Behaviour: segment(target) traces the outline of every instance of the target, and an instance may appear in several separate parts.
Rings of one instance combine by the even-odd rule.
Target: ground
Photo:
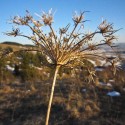
[[[124,125],[125,123],[125,90],[120,87],[103,87],[100,85],[97,86],[93,84],[86,84],[83,80],[76,77],[77,78],[64,78],[60,79],[58,78],[55,90],[50,119],[50,125],[106,125]],[[10,83],[7,83],[1,84],[0,89],[0,125],[44,125],[45,121],[45,118],[47,110],[47,106],[49,98],[52,80],[52,79],[42,81],[38,82],[29,82],[21,83],[21,82],[17,80]],[[113,90],[115,90],[120,92],[121,96],[113,97],[107,96],[108,92]]]

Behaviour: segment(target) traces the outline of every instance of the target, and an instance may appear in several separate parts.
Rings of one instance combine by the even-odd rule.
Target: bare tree
[[[113,24],[109,23],[105,20],[101,22],[101,23],[94,32],[92,32],[84,33],[84,23],[88,20],[85,20],[84,15],[86,11],[81,13],[77,14],[77,12],[73,15],[73,19],[72,17],[74,23],[73,28],[71,31],[69,30],[70,24],[63,28],[60,28],[58,33],[55,32],[52,26],[53,20],[54,22],[53,16],[52,9],[47,13],[43,12],[42,15],[37,15],[40,19],[41,20],[37,20],[33,18],[27,10],[26,12],[26,16],[22,17],[20,16],[16,16],[12,18],[11,22],[19,26],[25,26],[29,28],[32,32],[32,35],[27,35],[20,32],[19,28],[15,28],[10,32],[6,32],[7,35],[16,37],[17,36],[21,36],[33,41],[33,43],[37,46],[36,51],[40,51],[46,56],[47,60],[48,60],[47,65],[51,67],[53,66],[55,70],[51,91],[48,107],[48,111],[47,112],[45,125],[48,125],[51,108],[53,97],[57,76],[59,69],[63,66],[72,67],[76,64],[73,62],[78,62],[84,65],[83,60],[93,60],[93,57],[99,59],[97,58],[107,59],[104,55],[100,55],[97,50],[98,50],[100,46],[105,45],[110,46],[112,49],[112,41],[116,39],[114,35],[115,32],[119,30],[113,30]],[[102,35],[102,40],[98,41],[94,44],[93,39],[98,34]],[[42,29],[43,26],[47,26],[51,29],[48,33],[44,33]],[[88,68],[91,77],[92,75],[93,77],[93,72],[91,72]]]

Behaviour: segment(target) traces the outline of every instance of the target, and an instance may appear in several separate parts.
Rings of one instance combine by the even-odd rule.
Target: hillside
[[[93,77],[94,81],[91,81],[88,73],[85,68],[79,68],[73,72],[69,69],[68,70],[64,69],[64,72],[60,72],[58,75],[57,82],[55,89],[53,102],[52,109],[52,114],[50,120],[50,125],[124,125],[125,121],[125,78],[125,74],[124,70],[116,70],[117,78],[113,75],[111,66],[105,67],[97,66],[95,72],[98,77]],[[10,64],[6,65],[6,70],[1,70],[0,79],[0,99],[1,105],[0,116],[0,125],[44,125],[46,112],[50,93],[53,73],[52,69],[48,68],[45,66],[40,66],[43,58],[39,58],[38,53],[35,57],[34,54],[24,53],[24,57],[18,58],[21,63],[18,65],[13,66],[13,61],[10,62]],[[1,43],[0,46],[5,47],[9,46],[15,49],[19,49],[25,47],[17,44]],[[86,66],[93,68],[87,62]]]
[[[23,46],[23,44],[15,42],[9,41],[4,41],[6,42],[2,42],[2,44],[11,45]]]
[[[16,51],[25,47],[33,47],[33,45],[27,44],[24,45],[20,43],[14,42],[7,41],[0,43],[0,47],[4,49],[5,48],[9,47],[13,48],[14,51]]]
[[[119,43],[118,46],[118,48],[123,49],[125,50],[125,43]]]
[[[17,51],[23,47],[18,45],[8,44],[0,43],[0,48],[4,48],[2,49],[9,47],[10,47],[14,50],[12,51]]]

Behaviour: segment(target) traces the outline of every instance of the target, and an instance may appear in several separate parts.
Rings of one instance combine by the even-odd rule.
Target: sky
[[[4,35],[4,32],[11,31],[13,25],[8,23],[10,19],[16,15],[20,15],[23,16],[25,15],[25,11],[27,10],[34,16],[36,16],[35,13],[41,14],[43,10],[44,11],[47,12],[48,10],[52,8],[55,13],[54,18],[54,23],[53,25],[56,31],[59,27],[63,27],[65,26],[69,23],[73,24],[72,21],[72,16],[76,10],[77,11],[79,12],[86,11],[91,11],[87,13],[85,13],[85,19],[89,20],[91,21],[86,22],[84,27],[86,28],[84,30],[88,31],[88,30],[92,31],[96,30],[98,25],[102,22],[102,17],[108,21],[114,24],[114,28],[117,29],[122,28],[121,30],[116,33],[116,35],[118,38],[118,42],[125,42],[125,0],[0,0],[0,43],[6,41],[11,41],[18,42],[24,44],[28,44],[33,43],[28,40],[20,37],[12,37]],[[27,29],[22,27],[21,31],[28,33]]]

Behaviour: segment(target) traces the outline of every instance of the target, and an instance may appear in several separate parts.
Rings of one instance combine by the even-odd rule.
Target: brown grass
[[[50,125],[83,125],[81,124],[90,125],[112,125],[110,124],[117,125],[124,125],[125,121],[125,109],[124,105],[125,101],[125,93],[122,89],[124,78],[124,72],[117,72],[117,77],[114,77],[118,84],[112,83],[116,87],[111,89],[105,87],[98,86],[94,86],[94,84],[89,84],[85,82],[82,78],[78,80],[77,77],[71,79],[69,75],[59,78],[56,85],[55,89],[54,98],[52,106],[52,115],[50,118]],[[45,116],[48,102],[50,93],[51,85],[52,78],[44,79],[39,82],[34,82],[30,81],[23,83],[17,81],[16,79],[7,84],[5,82],[1,84],[0,89],[0,103],[1,101],[0,110],[0,124],[7,125],[31,125],[40,125],[45,123]],[[116,89],[121,93],[121,97],[112,98],[107,96],[106,93],[113,90]],[[103,75],[105,72],[98,73],[99,79],[104,79]],[[111,73],[107,72],[107,76],[106,81],[111,78]],[[85,87],[87,91],[85,92],[82,91]],[[120,77],[122,78],[120,82]],[[119,80],[119,85],[118,83]],[[12,120],[13,117],[13,122]]]
[[[13,51],[17,51],[22,49],[22,47],[18,45],[14,45],[4,44],[0,43],[0,47],[2,47],[4,49],[8,47],[14,48],[13,49]]]

